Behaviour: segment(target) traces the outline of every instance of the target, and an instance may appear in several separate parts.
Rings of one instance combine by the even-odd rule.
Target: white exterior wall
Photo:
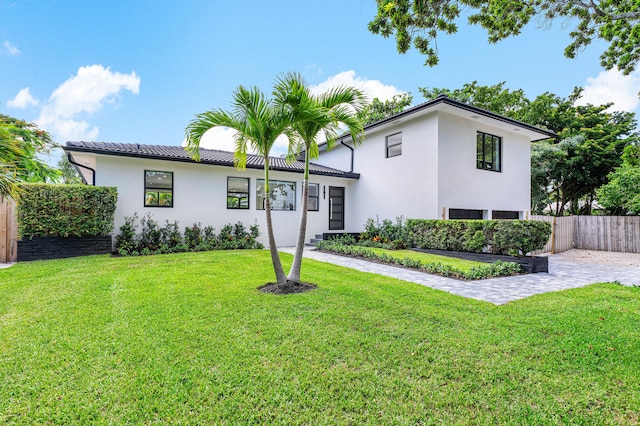
[[[438,123],[436,113],[411,120],[383,129],[369,132],[361,145],[355,148],[354,172],[360,173],[360,179],[354,182],[346,200],[346,232],[361,232],[368,218],[388,219],[392,220],[401,215],[407,218],[437,218]],[[351,153],[346,147],[336,146],[331,152],[322,153],[317,163],[345,170],[350,169]],[[402,131],[402,155],[386,158],[386,136]]]
[[[513,131],[508,131],[445,113],[439,111],[439,138],[438,209],[441,218],[443,208],[477,209],[485,211],[485,219],[490,219],[491,210],[508,210],[521,212],[520,218],[524,219],[530,210],[530,141],[528,137]],[[502,171],[498,172],[476,169],[476,136],[479,131],[502,137]]]
[[[264,210],[256,210],[256,181],[264,177],[263,170],[249,169],[239,171],[230,167],[103,155],[96,155],[96,186],[116,186],[118,190],[118,198],[113,235],[117,235],[125,217],[137,213],[139,219],[149,212],[160,225],[164,225],[165,220],[178,221],[181,230],[197,222],[215,227],[217,232],[227,223],[235,224],[240,220],[247,228],[257,221],[261,234],[258,240],[267,246],[267,231]],[[277,246],[291,246],[295,245],[302,202],[302,173],[270,171],[270,180],[296,181],[296,211],[273,211],[272,216]],[[349,199],[351,180],[326,176],[310,175],[310,183],[320,183],[319,211],[308,211],[307,241],[315,235],[328,231],[328,186],[345,186],[345,197]],[[173,172],[173,207],[144,207],[144,170]],[[250,178],[249,199],[249,210],[227,209],[227,176]],[[323,186],[327,186],[327,198],[323,199]]]

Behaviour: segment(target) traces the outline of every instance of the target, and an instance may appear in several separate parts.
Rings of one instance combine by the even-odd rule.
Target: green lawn
[[[130,258],[90,257],[18,264],[0,271],[0,424],[457,424],[637,424],[640,420],[640,289],[607,284],[538,296],[500,306],[459,297],[409,283],[305,259],[303,278],[320,286],[309,293],[279,296],[260,293],[256,288],[272,279],[268,250],[188,253]],[[283,255],[286,265],[292,256]]]
[[[465,272],[469,272],[474,267],[487,265],[486,263],[461,259],[445,256],[437,255],[409,250],[390,250],[373,247],[367,247],[367,249],[379,254],[385,254],[398,259],[408,258],[420,261],[423,263],[439,263],[459,270]]]

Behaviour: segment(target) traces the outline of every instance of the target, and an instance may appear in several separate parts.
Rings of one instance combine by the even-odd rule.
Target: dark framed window
[[[402,155],[402,133],[400,132],[395,134],[387,136],[386,139],[386,158]]]
[[[228,177],[227,180],[227,209],[249,209],[249,192],[250,178]]]
[[[159,171],[154,171],[144,170],[144,207],[173,207],[173,172]]]
[[[449,219],[466,220],[483,220],[483,210],[461,209],[449,209]]]
[[[309,183],[308,202],[308,211],[319,211],[319,184],[315,184]]]
[[[519,213],[520,212],[516,211],[492,210],[492,219],[508,219],[515,220],[519,219]]]
[[[270,199],[271,209],[274,211],[295,211],[296,189],[296,183],[287,181],[269,180],[270,190]],[[257,179],[256,184],[256,208],[259,210],[265,210],[265,183],[264,179]]]
[[[502,157],[501,153],[502,139],[501,137],[481,132],[477,132],[477,139],[476,143],[477,147],[477,168],[479,169],[500,172],[501,170]]]

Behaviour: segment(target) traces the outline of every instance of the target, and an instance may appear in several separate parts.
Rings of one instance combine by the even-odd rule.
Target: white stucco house
[[[406,218],[446,219],[465,218],[527,218],[530,210],[530,143],[556,136],[551,132],[441,96],[366,127],[363,144],[354,148],[349,136],[345,136],[329,151],[321,144],[320,156],[311,166],[309,209],[307,234],[309,238],[328,232],[361,232],[367,218],[393,219],[402,215]],[[197,222],[219,228],[228,223],[259,224],[262,234],[260,241],[266,244],[266,228],[263,207],[263,165],[261,157],[248,155],[246,171],[237,171],[233,165],[233,153],[222,151],[201,149],[201,162],[195,162],[182,147],[176,146],[86,142],[67,142],[64,149],[86,183],[95,185],[116,186],[119,194],[116,212],[115,233],[124,222],[124,218],[135,213],[140,217],[150,212],[158,222],[177,220],[182,228]],[[288,163],[282,158],[271,158],[273,220],[278,246],[294,245],[301,201],[303,162]]]

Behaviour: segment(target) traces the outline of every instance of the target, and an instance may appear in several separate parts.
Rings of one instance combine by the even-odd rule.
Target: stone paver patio
[[[461,296],[486,301],[499,305],[512,301],[543,293],[581,287],[595,283],[617,281],[625,285],[640,285],[640,267],[623,267],[607,265],[589,264],[579,264],[571,262],[562,261],[553,255],[549,256],[549,273],[530,274],[473,281],[463,281],[424,273],[403,268],[320,252],[311,247],[305,247],[304,257],[351,268],[364,272],[369,272],[423,285]],[[285,247],[279,250],[288,253],[294,253],[294,248]]]

